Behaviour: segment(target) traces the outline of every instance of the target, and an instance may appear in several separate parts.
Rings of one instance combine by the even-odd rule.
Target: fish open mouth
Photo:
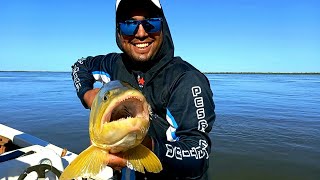
[[[147,103],[144,97],[137,96],[131,95],[132,96],[124,95],[123,95],[112,102],[110,106],[106,109],[107,113],[104,119],[104,122],[109,122],[121,120],[129,118],[135,118],[139,117],[148,118],[149,114],[148,104]]]

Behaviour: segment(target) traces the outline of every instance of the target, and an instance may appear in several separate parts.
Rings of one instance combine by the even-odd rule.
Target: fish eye
[[[110,92],[106,92],[103,98],[104,101],[106,101],[110,95]]]

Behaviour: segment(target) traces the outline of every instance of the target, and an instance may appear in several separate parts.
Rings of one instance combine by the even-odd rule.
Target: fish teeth
[[[133,99],[133,98],[142,102],[142,99],[134,96],[132,97],[126,97],[120,101],[122,102],[129,99]]]

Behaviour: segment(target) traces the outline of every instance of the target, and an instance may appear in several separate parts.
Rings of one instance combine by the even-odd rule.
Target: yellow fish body
[[[150,107],[142,93],[125,83],[118,81],[111,81],[103,86],[95,98],[92,105],[90,115],[89,132],[92,145],[82,152],[79,155],[64,171],[60,177],[61,180],[71,179],[75,179],[80,177],[85,178],[93,178],[103,170],[107,165],[109,161],[108,156],[109,152],[114,153],[123,152],[124,157],[132,166],[134,170],[144,173],[144,169],[149,172],[157,173],[162,170],[161,162],[153,152],[141,144],[141,143],[146,135],[150,124],[149,119],[150,111]]]

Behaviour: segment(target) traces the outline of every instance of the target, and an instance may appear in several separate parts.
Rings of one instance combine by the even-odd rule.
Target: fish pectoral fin
[[[144,167],[148,172],[159,173],[162,169],[162,165],[160,161],[156,155],[149,149],[143,145],[141,144],[134,148],[127,150],[124,154],[124,158],[127,159],[130,164],[129,165],[129,166],[132,165],[132,168],[136,171],[140,171],[138,172],[144,173]]]
[[[66,180],[75,179],[79,177],[87,178],[92,177],[94,177],[98,174],[105,168],[108,163],[108,152],[104,150],[97,147],[91,145],[85,150],[78,155],[65,169],[61,175],[59,179],[62,180]]]

